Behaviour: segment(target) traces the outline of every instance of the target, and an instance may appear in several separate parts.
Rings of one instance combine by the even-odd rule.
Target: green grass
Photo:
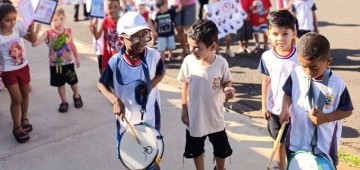
[[[343,161],[347,164],[354,167],[360,167],[360,158],[354,155],[350,154],[343,150],[339,150],[339,159]]]

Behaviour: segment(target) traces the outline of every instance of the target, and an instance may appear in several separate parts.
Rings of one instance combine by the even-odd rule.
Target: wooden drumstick
[[[130,128],[135,138],[139,145],[141,145],[141,143],[136,133],[135,132],[135,131],[132,126],[128,121],[124,115],[124,119]]]
[[[267,166],[267,170],[270,170],[270,167],[272,164],[273,159],[276,151],[278,147],[282,136],[285,128],[286,122],[283,122],[280,129],[277,137],[274,144],[273,149],[268,162]]]

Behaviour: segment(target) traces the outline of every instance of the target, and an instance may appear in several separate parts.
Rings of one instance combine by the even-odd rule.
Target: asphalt
[[[43,45],[37,48],[32,48],[29,43],[26,43],[31,75],[31,84],[33,88],[30,94],[29,119],[35,130],[30,134],[31,140],[24,144],[18,144],[12,133],[12,120],[9,112],[10,98],[6,89],[0,92],[0,170],[7,170],[61,170],[76,170],[83,169],[100,170],[125,169],[115,155],[115,125],[114,116],[111,111],[112,107],[99,92],[96,86],[98,75],[96,58],[92,53],[92,49],[78,43],[77,46],[80,52],[81,64],[80,68],[76,70],[79,78],[79,90],[85,105],[79,109],[74,108],[71,97],[71,89],[67,86],[67,97],[70,103],[70,110],[66,113],[61,113],[57,111],[60,100],[56,88],[49,86],[49,75],[47,55],[47,47]],[[264,125],[237,113],[231,111],[225,112],[226,128],[233,151],[233,155],[226,162],[226,169],[264,169],[272,148],[272,140],[265,131]],[[180,116],[181,111],[180,90],[170,84],[160,83],[162,116],[162,124],[161,131],[164,138],[165,149],[161,166],[163,170],[195,169],[192,160],[186,159],[182,156],[185,144],[185,126],[181,123]],[[212,146],[207,140],[205,157],[206,169],[210,169],[214,166],[212,160]]]

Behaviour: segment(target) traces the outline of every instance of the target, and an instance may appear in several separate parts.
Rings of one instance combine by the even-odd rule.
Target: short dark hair
[[[299,55],[303,58],[311,61],[319,59],[324,60],[328,59],[330,56],[330,44],[326,37],[320,34],[312,32],[309,32],[302,36],[299,41],[297,46],[298,54]]]
[[[156,0],[156,7],[159,8],[166,3],[166,0]]]
[[[10,13],[17,13],[17,11],[14,6],[10,3],[8,3],[4,2],[0,4],[0,20],[1,20],[7,15]]]
[[[205,20],[198,20],[191,26],[187,32],[188,37],[189,37],[197,42],[200,41],[201,41],[208,47],[214,43],[215,41],[217,44],[218,40],[218,29],[216,25],[213,21],[204,19]]]
[[[278,11],[274,11],[270,12],[267,18],[268,29],[271,29],[273,27],[281,28],[290,29],[293,31],[295,31],[295,25],[296,21],[294,16],[287,10],[276,10]]]

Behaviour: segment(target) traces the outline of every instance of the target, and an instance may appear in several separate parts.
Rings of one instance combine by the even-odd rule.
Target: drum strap
[[[146,105],[148,100],[148,96],[150,93],[150,84],[151,82],[149,72],[148,65],[146,61],[147,51],[147,49],[145,49],[145,53],[144,54],[141,58],[142,67],[143,69],[145,78],[145,82],[144,84],[140,84],[135,90],[135,98],[137,103],[141,105],[141,111],[140,109],[141,115],[141,120],[143,120],[143,115],[146,111]],[[125,47],[122,47],[119,52],[117,58],[116,76],[117,82],[121,85],[127,85],[135,81],[133,81],[126,84],[124,83],[122,78],[121,73],[118,66],[120,61],[120,57],[122,57],[126,49]],[[146,88],[147,91],[146,96],[142,96],[139,92],[140,88],[142,88],[144,85],[145,83]],[[140,80],[134,80],[137,81],[142,81]]]
[[[322,110],[325,102],[325,96],[327,92],[327,88],[329,79],[329,74],[330,74],[329,70],[325,70],[325,71],[323,74],[322,84],[321,87],[319,96],[317,102],[317,107],[316,105],[314,106],[315,101],[314,98],[314,93],[312,80],[311,76],[308,81],[309,83],[309,88],[308,95],[309,101],[311,108],[316,108],[320,110]],[[313,134],[311,142],[312,152],[314,155],[315,153],[315,148],[317,147],[318,135],[317,129],[317,125],[314,125],[313,128]]]

